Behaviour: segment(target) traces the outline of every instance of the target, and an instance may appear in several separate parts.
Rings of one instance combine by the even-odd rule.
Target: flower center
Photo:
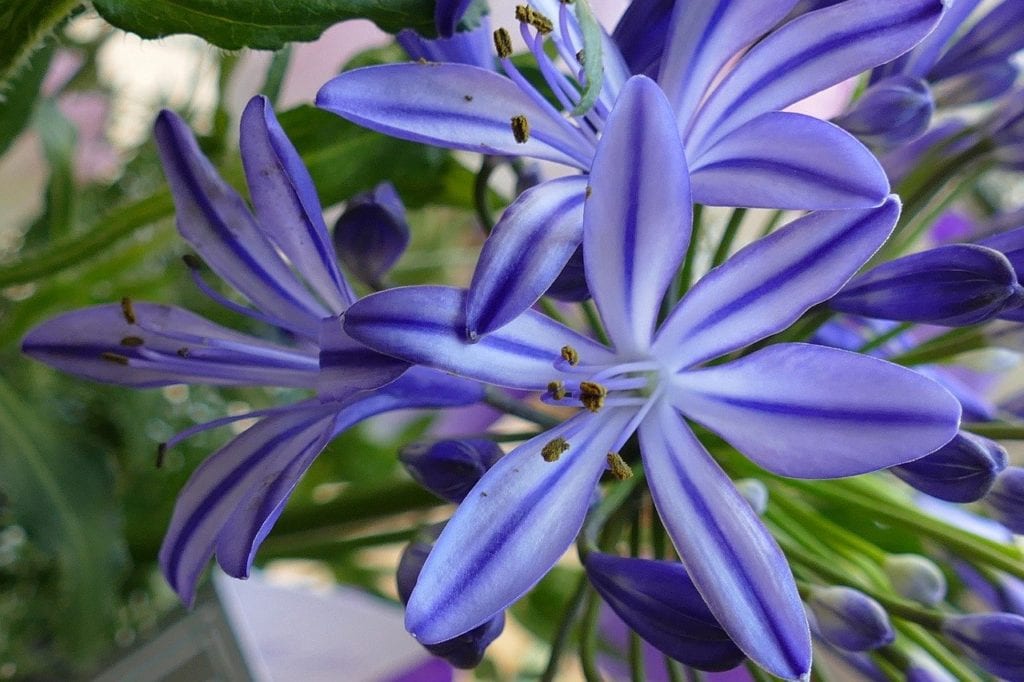
[[[663,372],[660,364],[652,359],[641,359],[612,364],[595,365],[586,363],[576,350],[568,346],[563,348],[554,364],[556,368],[570,377],[549,382],[547,391],[541,399],[548,404],[567,406],[580,406],[595,413],[606,407],[642,407],[658,395]]]

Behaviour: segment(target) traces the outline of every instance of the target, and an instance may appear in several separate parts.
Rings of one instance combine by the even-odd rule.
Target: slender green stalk
[[[484,156],[481,165],[480,171],[476,174],[473,187],[473,197],[474,207],[484,232],[489,235],[493,229],[496,222],[491,212],[489,204],[489,179],[502,160],[495,157]]]
[[[758,666],[749,660],[746,664],[747,671],[756,682],[772,682],[772,678]]]
[[[591,299],[580,304],[584,315],[587,322],[595,336],[600,342],[606,345],[611,345],[610,340],[606,332],[595,305]]]
[[[670,682],[685,682],[682,669],[679,663],[666,655],[664,659],[667,674]],[[687,670],[687,680],[691,679],[689,675],[689,670]]]
[[[561,420],[551,415],[536,409],[519,400],[512,398],[502,391],[488,385],[485,389],[484,402],[499,410],[534,423],[545,428],[550,428],[559,424]]]
[[[699,248],[703,230],[703,205],[695,204],[693,208],[693,221],[689,244],[678,280],[676,300],[680,300],[693,283],[694,262]]]
[[[733,212],[728,222],[718,245],[712,259],[712,267],[716,267],[725,262],[729,255],[733,244],[747,212],[746,208],[737,208]]]
[[[291,61],[292,51],[292,45],[289,43],[274,53],[273,57],[267,71],[264,83],[261,92],[269,99],[272,104],[276,105],[278,101],[287,69]]]
[[[596,665],[597,641],[597,623],[600,607],[600,600],[596,592],[591,589],[588,593],[582,623],[582,631],[579,649],[580,664],[585,678],[587,682],[600,682],[603,681]]]
[[[781,222],[785,214],[785,210],[775,210],[766,222],[761,231],[759,236],[762,238],[768,235],[775,230]]]
[[[553,640],[548,662],[544,672],[540,678],[539,682],[554,682],[558,672],[560,658],[569,640],[572,628],[588,591],[589,582],[585,573],[581,575],[576,589],[570,598]]]
[[[899,324],[886,332],[879,335],[862,345],[856,352],[865,354],[876,349],[903,334],[913,327],[914,323],[907,322]]]
[[[994,422],[975,422],[962,424],[962,429],[969,432],[992,439],[1003,440],[1024,440],[1024,423]]]
[[[988,341],[985,335],[978,326],[972,326],[954,329],[930,340],[913,349],[888,358],[890,361],[908,366],[932,363],[946,360],[964,352],[987,347]]]
[[[564,325],[571,326],[566,319],[558,309],[554,302],[543,296],[538,302],[538,304],[545,314]]]
[[[970,668],[962,662],[960,658],[951,652],[926,630],[915,624],[906,622],[896,624],[897,629],[918,645],[950,672],[959,682],[982,682],[983,678],[978,675]]]

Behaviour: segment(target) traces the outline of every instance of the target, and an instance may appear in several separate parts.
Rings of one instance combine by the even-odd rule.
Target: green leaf
[[[124,561],[123,549],[116,539],[117,517],[113,509],[113,486],[104,459],[73,443],[77,440],[73,434],[61,434],[53,429],[54,417],[59,401],[20,389],[16,391],[4,376],[0,374],[0,432],[4,433],[0,450],[0,486],[9,502],[11,516],[24,529],[29,540],[58,561],[61,587],[57,608],[62,612],[60,633],[77,661],[87,664],[109,646],[109,637],[115,623],[115,603]]]
[[[33,56],[27,67],[9,82],[0,102],[0,155],[3,155],[25,127],[32,114],[41,82],[48,69],[53,50],[52,46],[41,50]]]
[[[583,56],[583,65],[586,78],[585,89],[579,102],[571,113],[576,116],[580,116],[586,113],[593,107],[600,93],[603,81],[602,29],[594,16],[587,0],[577,0],[575,4],[577,17],[583,34],[584,45]]]
[[[0,0],[0,35],[4,36],[0,44],[0,84],[6,83],[19,72],[27,62],[32,52],[38,48],[43,39],[47,35],[81,3],[77,0],[33,0],[29,2],[22,0]]]
[[[435,34],[433,19],[434,0],[264,0],[95,0],[93,5],[102,17],[119,28],[136,33],[145,38],[156,38],[178,33],[194,34],[222,48],[231,49],[251,48],[277,50],[287,42],[316,40],[325,29],[341,21],[360,18],[369,19],[386,31],[394,33],[404,28],[412,28],[426,35]]]

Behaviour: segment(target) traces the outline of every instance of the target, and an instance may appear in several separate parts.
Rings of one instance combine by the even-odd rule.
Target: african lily
[[[424,644],[448,640],[485,622],[535,585],[579,533],[594,487],[607,467],[620,479],[631,474],[620,452],[636,432],[653,500],[690,577],[724,630],[745,654],[774,674],[793,679],[808,675],[811,640],[802,604],[786,560],[772,536],[696,436],[684,417],[711,429],[765,469],[786,476],[814,479],[854,475],[910,461],[939,447],[955,435],[961,408],[949,393],[922,375],[873,358],[805,343],[775,344],[723,364],[706,364],[788,327],[811,306],[833,295],[887,239],[900,210],[894,198],[873,209],[811,214],[742,250],[698,282],[655,331],[660,303],[688,248],[691,204],[685,154],[673,110],[660,88],[646,77],[634,77],[624,86],[603,130],[589,178],[582,243],[588,284],[612,343],[609,348],[531,310],[471,345],[464,342],[466,291],[441,287],[404,287],[369,296],[348,309],[343,324],[350,336],[383,353],[492,384],[544,391],[546,402],[585,409],[511,452],[488,471],[458,508],[424,566],[407,608],[406,627]]]
[[[799,17],[775,29],[797,1],[749,2],[677,3],[671,16],[657,78],[673,108],[672,116],[686,151],[692,200],[700,204],[801,209],[838,209],[876,206],[886,198],[889,184],[874,157],[848,133],[822,120],[781,110],[799,100],[905,52],[923,38],[939,19],[943,4],[937,0],[914,0],[898,3],[853,0]],[[420,142],[489,154],[533,157],[563,164],[583,173],[589,172],[598,142],[630,70],[610,37],[601,40],[603,79],[592,108],[584,100],[588,85],[576,57],[584,47],[582,32],[566,3],[540,0],[517,10],[521,31],[561,109],[574,112],[568,118],[525,79],[512,62],[510,36],[501,28],[494,36],[504,76],[489,70],[456,63],[393,64],[356,70],[340,75],[322,88],[317,101],[321,107],[374,130]],[[578,247],[582,237],[582,214],[586,176],[575,175],[546,182],[522,194],[508,209],[483,248],[467,301],[466,335],[470,340],[499,328],[535,302],[547,290]],[[557,68],[543,50],[549,36],[571,74],[580,74],[575,82]],[[719,84],[716,79],[735,55],[738,59]]]
[[[22,344],[25,353],[62,370],[99,381],[141,388],[187,383],[227,386],[278,386],[309,389],[318,395],[298,402],[192,427],[161,446],[160,452],[196,432],[250,416],[262,419],[205,460],[181,491],[159,557],[166,579],[187,605],[193,601],[198,580],[214,552],[223,570],[236,577],[247,576],[257,549],[277,519],[299,478],[332,438],[361,420],[388,410],[459,405],[477,401],[482,395],[475,385],[375,353],[347,337],[336,320],[356,298],[338,268],[311,178],[262,97],[250,101],[242,120],[242,157],[256,212],[252,214],[240,196],[217,175],[184,122],[168,111],[156,120],[156,139],[175,201],[179,233],[199,254],[185,258],[198,285],[225,307],[276,328],[274,336],[294,339],[291,343],[271,341],[231,330],[175,306],[130,301],[70,312],[44,323],[29,333]],[[254,307],[240,305],[215,292],[202,278],[203,263],[236,288]]]

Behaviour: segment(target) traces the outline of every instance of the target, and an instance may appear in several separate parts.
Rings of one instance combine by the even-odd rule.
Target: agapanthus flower
[[[764,468],[787,477],[822,478],[853,475],[910,461],[946,443],[956,432],[961,408],[950,393],[922,375],[874,358],[820,346],[796,343],[775,344],[721,364],[706,364],[788,327],[813,305],[833,295],[885,241],[898,218],[899,202],[891,198],[875,209],[814,213],[743,249],[699,281],[655,332],[661,300],[683,259],[689,241],[691,209],[685,153],[672,108],[659,87],[643,76],[627,82],[603,130],[589,178],[583,244],[587,281],[613,346],[605,347],[532,310],[473,344],[465,343],[465,290],[428,286],[393,289],[367,297],[347,310],[345,331],[368,346],[403,359],[497,385],[544,391],[548,403],[584,408],[563,423],[523,444],[492,467],[459,507],[424,566],[406,612],[407,628],[424,643],[443,641],[483,623],[535,585],[579,533],[594,487],[607,467],[619,478],[630,474],[619,450],[638,431],[643,464],[654,502],[690,576],[721,626],[745,654],[774,674],[789,678],[805,677],[810,666],[810,639],[804,609],[788,566],[774,539],[695,435],[685,418],[704,424]]]
[[[1013,61],[1014,54],[1024,48],[1024,33],[1005,28],[1019,26],[1024,16],[1024,6],[1014,0],[999,3],[966,31],[961,31],[981,0],[958,0],[950,5],[935,29],[913,49],[894,60],[872,70],[870,85],[849,112],[836,119],[837,123],[871,144],[892,146],[910,141],[925,131],[929,126],[934,108],[963,105],[994,99],[1010,90],[1019,72]]]
[[[675,187],[681,193],[691,186],[693,200],[700,204],[801,209],[833,209],[877,206],[888,195],[888,183],[875,158],[855,138],[831,123],[781,109],[894,57],[916,45],[937,22],[944,6],[939,0],[910,0],[899,3],[853,0],[802,16],[776,28],[797,0],[737,2],[677,2],[668,26],[657,79],[668,99],[688,160],[688,184]],[[589,172],[598,142],[631,70],[609,36],[604,35],[601,44],[603,76],[594,106],[580,108],[589,85],[577,59],[584,47],[581,29],[566,2],[537,0],[517,10],[522,33],[562,110],[554,106],[512,64],[510,36],[501,29],[494,35],[504,76],[490,70],[454,63],[390,64],[345,72],[324,86],[317,97],[318,106],[375,130],[414,141],[489,154],[531,157],[561,163],[584,173]],[[466,334],[470,340],[497,329],[534,303],[550,286],[580,245],[586,176],[574,175],[545,182],[520,195],[504,214],[484,246],[467,299]],[[557,68],[543,48],[549,37],[574,80]],[[726,75],[718,80],[727,63],[739,54]]]
[[[189,429],[161,446],[161,451],[191,434],[245,417],[261,417],[260,421],[206,459],[195,471],[180,493],[159,557],[166,578],[185,603],[192,603],[199,577],[214,552],[223,570],[236,577],[246,577],[257,549],[277,519],[299,478],[332,438],[367,417],[393,409],[463,405],[480,400],[481,392],[476,384],[410,365],[367,349],[345,335],[337,319],[356,298],[338,268],[312,180],[263,97],[251,100],[242,117],[241,155],[255,209],[255,215],[202,154],[186,124],[171,112],[161,112],[156,123],[156,140],[175,201],[178,231],[199,255],[185,258],[198,285],[231,310],[272,326],[275,341],[231,330],[176,306],[130,301],[73,311],[47,321],[29,333],[22,344],[25,353],[62,370],[99,381],[143,388],[185,383],[227,386],[272,386],[310,389],[318,395],[299,402],[218,420]],[[201,273],[204,264],[232,285],[253,307],[230,301],[207,284]]]

